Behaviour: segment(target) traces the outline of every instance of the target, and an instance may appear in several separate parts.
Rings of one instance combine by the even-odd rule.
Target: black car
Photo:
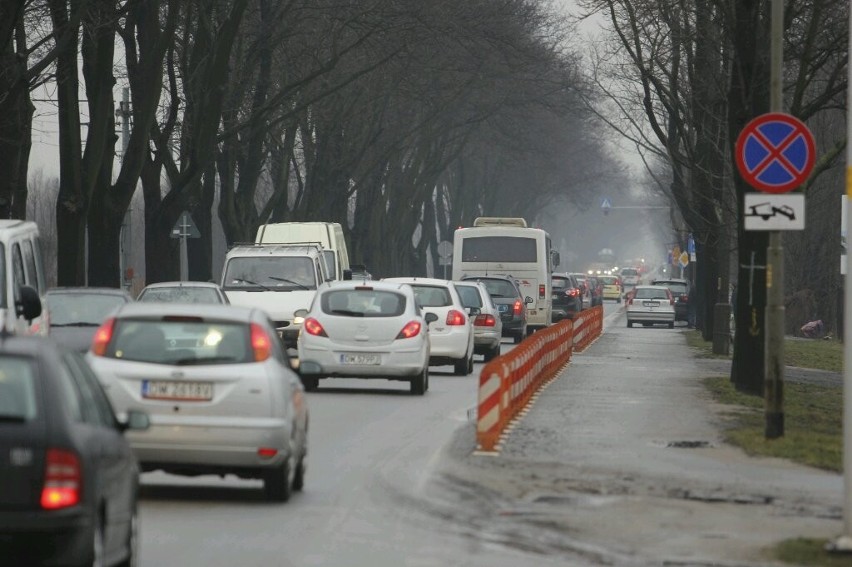
[[[122,432],[127,429],[144,429],[148,427],[147,414],[129,411],[127,423],[119,423],[97,378],[79,353],[56,344],[51,339],[2,335],[0,339],[0,565],[131,565],[135,559],[138,541],[137,499],[139,467]]]
[[[673,278],[667,279],[654,279],[651,285],[661,285],[667,287],[671,292],[675,302],[675,321],[688,321],[690,286],[689,281],[685,279]]]
[[[565,273],[556,273],[551,275],[553,322],[568,318],[572,318],[581,312],[584,308],[583,301],[583,288],[574,275]]]
[[[513,338],[514,343],[520,343],[527,335],[527,328],[526,305],[525,300],[515,279],[510,276],[498,275],[490,275],[488,276],[468,276],[461,279],[465,281],[479,281],[484,284],[498,310],[502,324],[502,336]]]
[[[85,287],[61,287],[48,290],[45,296],[48,308],[49,320],[48,334],[57,342],[71,349],[84,352],[89,349],[94,333],[112,311],[117,307],[134,300],[124,289]]]

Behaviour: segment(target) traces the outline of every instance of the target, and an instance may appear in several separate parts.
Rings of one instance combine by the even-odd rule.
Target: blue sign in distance
[[[738,169],[743,178],[752,186],[760,191],[772,193],[784,193],[795,189],[807,179],[814,166],[816,154],[813,136],[805,124],[793,116],[783,113],[767,113],[754,119],[744,127],[737,140],[735,154]]]
[[[694,239],[692,234],[689,234],[687,244],[687,251],[689,255],[695,254],[695,244]]]

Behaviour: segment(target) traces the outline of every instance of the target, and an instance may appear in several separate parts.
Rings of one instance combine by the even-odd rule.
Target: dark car
[[[688,321],[690,286],[689,280],[684,279],[672,278],[666,279],[654,279],[651,285],[661,285],[667,287],[671,292],[675,302],[675,321]]]
[[[592,307],[604,304],[603,303],[603,285],[599,278],[592,276],[587,276],[587,285],[589,286],[590,298],[590,304]]]
[[[581,312],[584,308],[583,301],[584,290],[583,285],[579,283],[574,275],[565,273],[554,273],[551,277],[553,321],[555,322],[567,318],[572,318]]]
[[[49,327],[48,334],[57,342],[71,349],[84,352],[90,347],[94,333],[112,311],[123,304],[134,301],[124,289],[85,287],[61,287],[50,289],[46,294],[49,317]]]
[[[147,414],[129,411],[126,423],[119,423],[97,378],[81,355],[46,338],[0,336],[0,565],[135,565],[138,536],[137,498],[139,470],[137,462],[123,434],[126,429],[147,429]]]
[[[498,309],[503,327],[502,336],[513,338],[514,343],[520,343],[527,335],[527,321],[525,300],[515,279],[510,276],[495,275],[487,276],[472,276],[464,277],[462,281],[479,281],[483,283]]]

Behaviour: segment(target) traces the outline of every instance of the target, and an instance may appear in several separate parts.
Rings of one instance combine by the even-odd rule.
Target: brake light
[[[42,509],[55,510],[77,505],[80,500],[82,478],[79,460],[76,454],[70,451],[58,449],[48,449],[46,456],[44,483],[40,501]]]
[[[680,296],[679,301],[684,302],[684,303],[688,302],[688,296],[684,294]]]
[[[492,327],[496,325],[496,319],[492,315],[488,314],[479,314],[474,321],[474,326],[479,326]]]
[[[258,456],[262,458],[271,458],[277,455],[278,451],[277,449],[268,447],[260,447],[257,451]]]
[[[544,284],[540,284],[539,287],[539,296],[540,298],[544,298],[545,297],[546,287]]]
[[[523,304],[520,299],[517,299],[514,304],[513,309],[513,315],[517,316],[522,314],[520,313],[522,313]]]
[[[396,337],[396,339],[402,339],[411,338],[416,336],[420,333],[421,329],[421,323],[418,321],[409,321],[403,328]]]
[[[251,325],[251,342],[254,353],[254,358],[257,363],[268,359],[271,353],[271,341],[269,336],[263,328],[253,322]]]
[[[455,326],[462,325],[466,324],[466,320],[465,316],[462,312],[455,310],[450,310],[447,315],[446,324],[451,326]]]
[[[320,322],[313,318],[309,318],[304,321],[303,327],[306,332],[311,335],[315,336],[324,337],[328,337],[323,327]]]
[[[627,305],[632,305],[633,303],[633,298],[634,297],[630,296],[627,301]]]
[[[579,295],[579,289],[575,288],[571,288],[565,292],[565,295],[572,297]]]
[[[109,318],[99,327],[94,336],[92,341],[91,350],[94,355],[100,356],[104,356],[113,334],[115,323],[115,318]]]

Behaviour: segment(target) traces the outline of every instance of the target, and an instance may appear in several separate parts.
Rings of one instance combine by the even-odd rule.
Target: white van
[[[342,227],[340,223],[324,222],[284,222],[261,225],[258,229],[255,242],[266,244],[319,243],[323,248],[323,254],[327,272],[335,280],[345,280],[344,272],[350,269],[349,257]]]
[[[3,276],[0,280],[0,311],[2,315],[2,327],[8,333],[46,335],[48,330],[47,313],[42,310],[46,306],[45,295],[47,288],[38,228],[35,222],[18,220],[0,220],[0,253],[2,264]]]
[[[319,285],[332,279],[326,271],[322,247],[316,244],[309,245],[295,244],[291,245],[273,244],[247,244],[234,246],[226,255],[220,284],[231,305],[259,308],[266,311],[273,322],[285,346],[294,349],[301,326],[299,321],[295,321],[294,311],[309,308]]]

